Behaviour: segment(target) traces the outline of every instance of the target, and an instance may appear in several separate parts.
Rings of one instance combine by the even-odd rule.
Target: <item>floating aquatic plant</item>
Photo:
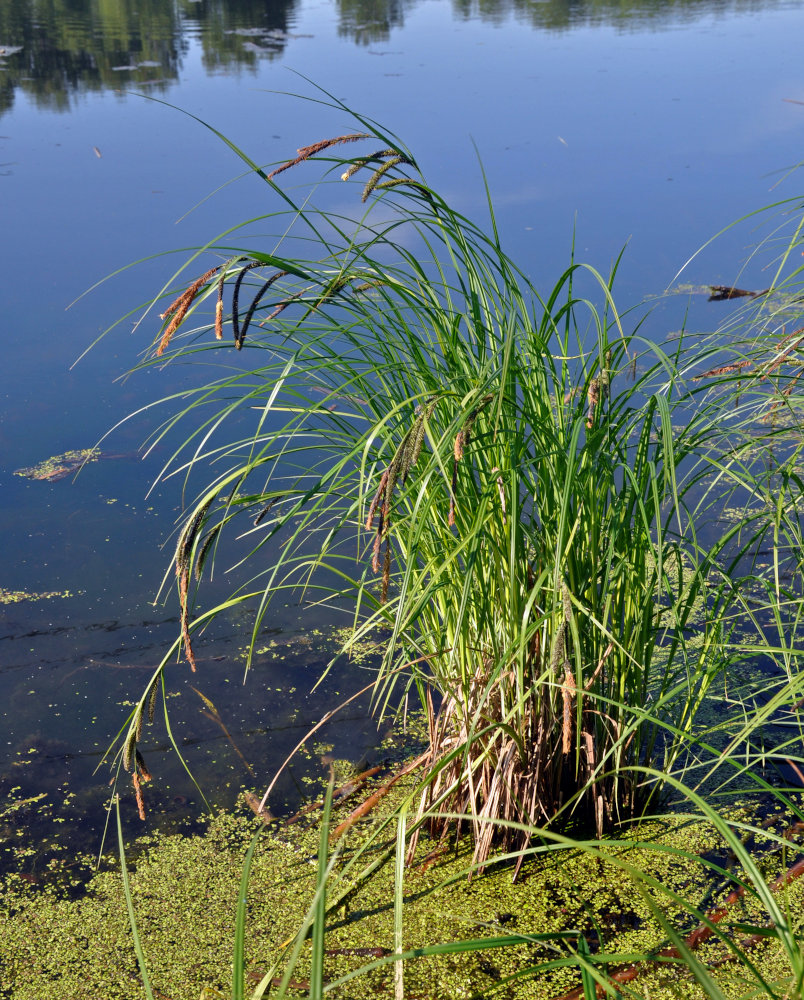
[[[53,482],[60,480],[79,470],[87,463],[97,461],[101,456],[100,451],[96,448],[72,450],[48,458],[32,466],[15,470],[14,475],[34,480]]]
[[[5,605],[19,603],[25,601],[31,601],[46,600],[58,598],[65,598],[73,596],[71,592],[67,590],[61,591],[52,591],[32,592],[21,590],[11,590],[4,588],[0,588],[0,605]]]

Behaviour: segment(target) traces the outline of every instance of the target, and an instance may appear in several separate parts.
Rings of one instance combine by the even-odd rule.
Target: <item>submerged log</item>
[[[736,298],[745,297],[749,297],[753,298],[768,294],[770,289],[755,291],[740,289],[733,286],[714,285],[709,286],[711,292],[708,301],[721,301]]]

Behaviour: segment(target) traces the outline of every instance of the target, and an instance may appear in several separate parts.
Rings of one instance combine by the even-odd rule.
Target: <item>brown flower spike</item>
[[[271,180],[276,176],[317,154],[333,146],[362,140],[371,137],[366,133],[353,133],[321,141],[298,149],[296,157],[284,163],[267,175],[267,179]]]
[[[202,286],[219,271],[219,265],[207,271],[174,300],[165,312],[159,317],[164,320],[171,318],[169,323],[163,334],[156,354],[160,357],[168,346],[173,335],[185,317]]]

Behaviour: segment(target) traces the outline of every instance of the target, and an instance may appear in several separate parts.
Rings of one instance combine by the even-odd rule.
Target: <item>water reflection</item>
[[[339,21],[338,32],[341,37],[349,38],[362,45],[387,41],[393,28],[403,27],[406,14],[416,6],[417,0],[336,0]]]
[[[0,115],[12,106],[17,89],[31,96],[39,107],[68,111],[75,95],[104,89],[145,88],[159,92],[176,80],[194,39],[200,45],[202,64],[209,73],[256,69],[260,61],[283,54],[298,13],[299,0],[53,0],[45,6],[31,0],[4,0],[0,6]],[[736,11],[781,6],[786,0],[451,0],[455,18],[499,23],[514,17],[542,30],[567,30],[577,26],[611,24],[621,27],[663,26],[709,15],[725,16]],[[362,45],[387,41],[393,29],[400,28],[420,0],[333,0],[340,35]]]
[[[29,95],[40,108],[68,111],[75,95],[90,91],[125,88],[163,90],[176,79],[194,37],[200,42],[204,67],[210,72],[239,68],[256,68],[259,60],[275,58],[284,48],[296,0],[180,0],[170,3],[159,0],[53,0],[45,6],[31,0],[4,0],[0,7],[0,115],[12,106],[17,89]]]
[[[468,20],[478,19],[499,23],[513,16],[535,28],[550,30],[564,30],[584,26],[610,25],[643,29],[652,25],[658,28],[674,23],[683,23],[708,15],[725,16],[743,11],[756,11],[781,5],[777,0],[676,0],[451,0],[455,16]]]

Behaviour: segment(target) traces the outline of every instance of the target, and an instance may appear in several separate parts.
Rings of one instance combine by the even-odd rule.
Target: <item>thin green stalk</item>
[[[232,1000],[245,1000],[245,949],[247,918],[247,903],[248,887],[254,854],[262,835],[263,830],[258,830],[252,838],[244,860],[238,893],[235,921],[233,956]]]
[[[310,983],[310,1000],[322,1000],[324,989],[324,962],[327,912],[327,888],[330,824],[330,820],[335,778],[331,776],[327,789],[321,820],[316,883],[316,895],[312,910],[312,945]]]
[[[407,805],[403,805],[397,816],[395,873],[394,888],[394,952],[398,955],[403,954],[403,920],[404,898],[404,873],[407,850],[406,835]],[[404,962],[400,960],[394,965],[394,984],[395,1000],[404,1000]]]
[[[140,940],[132,897],[126,861],[119,802],[119,796],[115,796],[115,804],[119,854],[121,865],[121,877],[132,936],[133,944],[139,967],[143,987],[147,1000],[155,1000],[150,983],[145,955]]]

